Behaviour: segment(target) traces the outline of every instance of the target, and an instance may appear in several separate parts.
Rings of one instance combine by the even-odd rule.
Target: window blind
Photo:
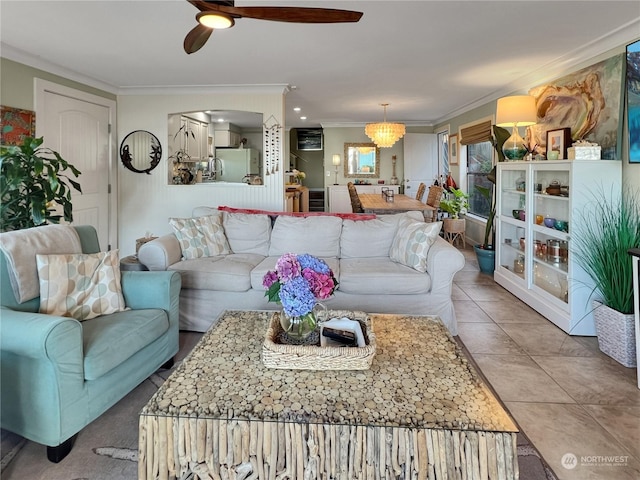
[[[491,120],[487,120],[461,129],[460,134],[461,137],[460,142],[461,145],[466,145],[491,141],[492,137],[491,130],[492,125]]]

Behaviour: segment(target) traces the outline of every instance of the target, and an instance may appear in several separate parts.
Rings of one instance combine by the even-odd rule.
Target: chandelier
[[[381,104],[384,108],[384,119],[382,123],[370,123],[365,125],[365,133],[377,146],[382,148],[391,147],[398,140],[404,136],[405,132],[405,125],[402,123],[394,123],[386,122],[386,108],[389,104]]]

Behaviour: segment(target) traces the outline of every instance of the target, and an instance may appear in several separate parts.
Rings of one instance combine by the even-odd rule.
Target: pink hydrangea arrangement
[[[277,261],[275,271],[268,271],[263,278],[263,285],[267,290],[266,295],[269,301],[281,303],[286,314],[291,317],[303,316],[311,312],[318,301],[327,299],[333,294],[338,283],[328,265],[322,260],[308,254],[299,255],[288,253],[281,256]]]

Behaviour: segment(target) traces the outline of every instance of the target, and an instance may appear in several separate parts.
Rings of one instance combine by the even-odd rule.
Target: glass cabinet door
[[[512,272],[520,278],[525,279],[526,265],[526,208],[526,198],[528,186],[527,164],[515,164],[511,165],[504,165],[501,169],[498,188],[500,189],[499,195],[500,201],[498,206],[499,236],[499,266]]]
[[[533,170],[532,181],[535,189],[532,215],[533,243],[532,247],[533,269],[533,285],[543,290],[557,298],[566,305],[569,299],[568,278],[569,243],[569,222],[570,214],[569,185],[570,175],[566,166],[558,165],[534,165]]]

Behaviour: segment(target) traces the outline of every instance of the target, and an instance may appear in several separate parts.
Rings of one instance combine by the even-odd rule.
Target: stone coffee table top
[[[261,349],[272,312],[242,311],[226,311],[143,409],[143,415],[315,423],[455,429],[509,432],[518,432],[516,426],[470,364],[438,317],[386,315],[371,315],[377,342],[377,352],[370,369],[362,371],[316,371],[268,369],[261,362]]]

